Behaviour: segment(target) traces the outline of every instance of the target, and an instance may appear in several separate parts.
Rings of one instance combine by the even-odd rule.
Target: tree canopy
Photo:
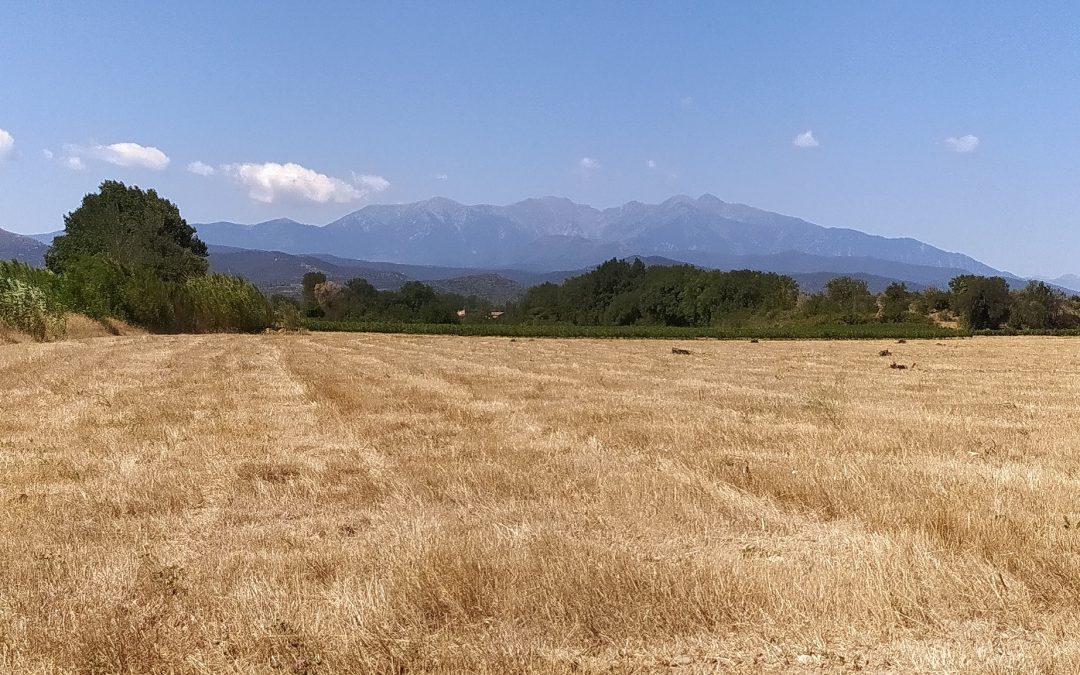
[[[1003,277],[986,277],[974,275],[960,275],[952,279],[949,284],[952,295],[952,309],[967,327],[973,329],[998,329],[1009,320],[1011,299],[1008,283]]]
[[[881,321],[893,323],[904,321],[908,314],[911,296],[904,282],[892,282],[881,295]]]
[[[145,190],[116,181],[105,181],[100,185],[99,192],[86,195],[80,207],[65,216],[65,232],[56,238],[46,255],[46,267],[61,274],[76,261],[87,256],[101,256],[132,270],[148,271],[162,281],[177,282],[206,274],[208,267],[206,246],[182,217],[176,205],[158,195],[153,189]]]
[[[735,315],[743,316],[794,308],[798,294],[797,286],[792,278],[776,274],[744,270],[724,272],[684,265],[647,267],[639,258],[632,261],[612,259],[585,274],[567,279],[563,285],[545,284],[532,288],[509,309],[509,319],[533,322],[559,322],[583,325],[619,325],[642,324],[678,326],[708,326]]]

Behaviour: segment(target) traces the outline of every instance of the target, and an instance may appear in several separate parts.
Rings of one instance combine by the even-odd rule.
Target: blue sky
[[[64,214],[106,177],[155,188],[178,204],[188,221],[227,220],[253,222],[284,216],[321,224],[370,203],[413,201],[440,194],[468,203],[504,203],[551,193],[601,207],[703,192],[818,222],[892,236],[912,236],[1023,274],[1080,272],[1080,123],[1080,41],[1075,38],[1080,12],[1075,3],[853,2],[638,3],[634,2],[125,2],[2,3],[0,17],[0,228],[26,233],[59,229]]]

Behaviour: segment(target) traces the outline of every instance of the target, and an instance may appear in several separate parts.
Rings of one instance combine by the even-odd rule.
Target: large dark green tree
[[[306,316],[313,317],[319,317],[323,315],[323,311],[320,307],[316,298],[315,289],[318,285],[325,283],[328,280],[326,274],[320,271],[312,271],[304,274],[302,278],[302,285],[303,311]]]
[[[1056,327],[1060,321],[1064,302],[1064,295],[1041,281],[1030,281],[1025,288],[1014,294],[1009,320],[1010,327],[1017,328],[1039,329],[1052,328]]]
[[[162,281],[179,282],[192,277],[204,275],[208,271],[207,247],[182,217],[176,205],[158,195],[153,189],[145,190],[116,181],[104,181],[97,193],[85,195],[80,207],[65,217],[65,233],[56,238],[46,255],[46,266],[55,272],[63,272],[77,261],[88,256],[103,257],[128,269],[149,272]]]
[[[854,315],[866,314],[872,311],[874,306],[874,299],[865,280],[844,276],[840,276],[829,280],[826,284],[825,292],[828,300],[833,303],[844,313]]]
[[[880,296],[881,318],[882,322],[901,322],[905,320],[910,306],[911,296],[903,282],[892,282]]]
[[[1011,298],[1007,281],[1000,277],[988,277],[973,275],[960,275],[952,279],[949,284],[952,295],[952,308],[954,312],[969,329],[1000,329],[1003,324],[1009,320],[1011,305]]]

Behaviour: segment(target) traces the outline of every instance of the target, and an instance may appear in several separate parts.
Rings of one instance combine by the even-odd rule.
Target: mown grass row
[[[303,325],[313,331],[391,333],[430,335],[577,338],[635,338],[680,339],[706,338],[723,339],[880,339],[935,339],[971,336],[970,332],[925,324],[885,323],[818,325],[795,324],[791,325],[746,327],[682,327],[643,325],[627,326],[591,326],[560,324],[502,324],[498,323],[466,324],[448,324],[330,321],[307,318]]]

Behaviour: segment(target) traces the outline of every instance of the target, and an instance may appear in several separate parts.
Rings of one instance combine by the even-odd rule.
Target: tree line
[[[341,321],[418,323],[441,324],[478,322],[489,319],[494,306],[490,301],[474,295],[466,296],[438,291],[430,286],[416,281],[407,282],[399,290],[379,290],[363,278],[355,278],[341,284],[328,280],[324,272],[313,271],[305,274],[301,281],[302,294],[300,300],[278,295],[272,299],[279,316],[288,313],[301,317]]]
[[[612,259],[586,274],[566,280],[562,285],[546,284],[529,289],[523,298],[506,309],[508,321],[589,325],[735,326],[794,323],[835,324],[953,322],[972,330],[1077,328],[1080,324],[1080,297],[1070,297],[1040,281],[1029,282],[1023,289],[1011,290],[1005,278],[963,274],[952,279],[947,289],[927,288],[917,292],[896,281],[874,295],[865,280],[844,276],[831,279],[820,293],[801,293],[795,279],[784,275],[746,270],[728,271],[707,270],[688,265],[646,266],[639,260],[628,261]]]
[[[830,279],[821,292],[803,294],[794,278],[780,274],[747,270],[723,271],[703,269],[688,265],[646,266],[640,259],[628,260],[611,259],[588,273],[566,279],[562,284],[547,283],[530,288],[523,297],[504,306],[499,323],[597,326],[738,327],[797,325],[847,325],[876,323],[915,324],[953,323],[972,330],[1080,328],[1080,297],[1070,297],[1040,281],[1030,282],[1022,289],[1010,290],[1007,279],[966,274],[955,277],[945,289],[910,290],[905,283],[894,282],[879,293],[872,293],[865,280],[844,276]],[[293,302],[297,312],[309,317],[340,321],[446,324],[489,321],[490,304],[478,298],[441,293],[419,282],[410,282],[397,291],[378,291],[362,278],[339,284],[327,280],[323,273],[313,272],[303,276],[303,300]]]

